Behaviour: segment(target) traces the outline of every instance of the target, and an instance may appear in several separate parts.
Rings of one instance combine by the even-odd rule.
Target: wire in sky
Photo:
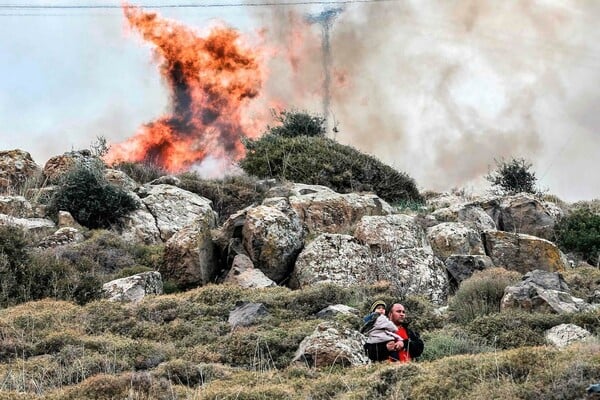
[[[21,10],[46,10],[59,9],[63,10],[68,9],[120,9],[130,7],[136,7],[150,9],[179,8],[205,8],[228,7],[250,7],[273,6],[310,5],[338,5],[358,3],[373,3],[396,2],[401,0],[322,0],[318,1],[300,1],[278,2],[260,2],[246,3],[242,2],[234,3],[214,3],[192,4],[163,4],[153,5],[149,4],[129,5],[100,5],[102,4],[88,5],[79,4],[73,5],[60,5],[6,4],[0,4],[0,9]]]

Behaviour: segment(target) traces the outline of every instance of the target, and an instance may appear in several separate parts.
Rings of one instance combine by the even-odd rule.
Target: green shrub
[[[445,328],[430,332],[425,332],[422,337],[426,345],[423,353],[419,360],[430,361],[453,355],[464,354],[475,354],[492,351],[493,347],[487,345],[483,339],[467,332],[459,328]]]
[[[532,193],[536,193],[535,184],[537,180],[535,173],[531,170],[532,164],[521,158],[513,158],[509,161],[501,160],[496,160],[496,169],[488,174],[485,178],[494,186],[498,186],[506,192],[511,194],[523,192]]]
[[[305,112],[293,111],[284,111],[274,115],[274,118],[282,124],[280,126],[268,127],[268,133],[279,136],[284,137],[309,136],[324,136],[326,132],[325,119],[324,117],[317,115],[311,115]]]
[[[246,157],[239,164],[249,174],[264,178],[273,178],[309,184],[315,184],[327,186],[340,193],[346,193],[360,191],[372,191],[385,200],[392,203],[410,200],[422,202],[422,199],[412,178],[382,163],[374,157],[362,153],[351,147],[340,144],[330,139],[319,136],[304,136],[288,137],[268,134],[256,140],[244,140],[247,151]]]
[[[233,213],[254,204],[260,204],[265,196],[266,190],[264,186],[258,184],[256,179],[245,175],[233,176],[218,180],[208,180],[200,178],[196,173],[188,172],[178,176],[181,181],[180,187],[184,189],[209,199],[213,204],[213,208],[217,213],[219,217],[219,223],[223,222]]]
[[[122,189],[109,183],[105,178],[101,166],[97,164],[85,165],[81,164],[76,166],[62,178],[58,188],[50,202],[48,209],[50,213],[55,215],[61,210],[69,211],[74,218],[81,224],[89,228],[107,228],[119,222],[120,218],[138,207],[137,202]]]
[[[583,257],[589,263],[596,266],[600,265],[600,214],[592,212],[591,210],[584,208],[576,210],[569,215],[564,217],[555,225],[555,229],[558,245],[564,251],[573,252]]]
[[[471,277],[463,281],[460,285],[454,296],[449,300],[449,308],[453,319],[457,322],[465,324],[480,316],[496,313],[500,311],[500,303],[506,287],[515,283],[521,279],[521,275],[517,272],[505,270],[501,268],[491,268],[483,271],[477,272]]]

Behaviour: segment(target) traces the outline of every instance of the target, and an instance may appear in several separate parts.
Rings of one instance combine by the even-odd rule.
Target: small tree
[[[268,133],[279,136],[285,137],[308,136],[324,136],[326,132],[325,118],[319,115],[311,115],[306,112],[293,111],[285,111],[285,110],[278,113],[274,112],[274,118],[282,124],[280,126],[272,127],[268,127]]]
[[[532,164],[521,158],[512,158],[510,161],[496,160],[496,169],[484,177],[494,186],[498,186],[507,192],[511,194],[523,192],[532,193],[536,193],[535,184],[537,180],[535,173],[531,170]]]

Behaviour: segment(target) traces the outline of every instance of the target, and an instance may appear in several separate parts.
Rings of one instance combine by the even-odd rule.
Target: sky
[[[474,193],[489,186],[484,177],[499,159],[524,158],[532,163],[540,187],[568,202],[600,198],[600,173],[596,172],[600,151],[600,26],[600,2],[593,0],[386,0],[321,1],[311,5],[266,1],[272,5],[257,6],[260,1],[211,0],[195,1],[138,0],[130,3],[185,25],[204,36],[216,24],[235,27],[247,41],[268,50],[263,58],[269,72],[259,97],[300,110],[322,113],[326,103],[331,137],[374,156],[413,177],[421,190],[447,191],[458,187]],[[153,47],[128,27],[118,0],[12,1],[0,3],[0,150],[23,149],[42,167],[51,156],[88,147],[101,135],[113,144],[127,140],[143,125],[169,112],[169,92],[161,76]],[[334,8],[340,8],[325,33],[322,25],[307,22],[307,17]],[[328,90],[323,89],[326,75],[329,79]],[[172,7],[197,4],[202,7]]]

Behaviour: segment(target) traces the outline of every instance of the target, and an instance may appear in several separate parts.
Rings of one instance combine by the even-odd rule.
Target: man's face
[[[394,324],[399,325],[404,322],[406,315],[405,309],[403,305],[399,304],[394,304],[390,310],[389,314],[389,318]]]

